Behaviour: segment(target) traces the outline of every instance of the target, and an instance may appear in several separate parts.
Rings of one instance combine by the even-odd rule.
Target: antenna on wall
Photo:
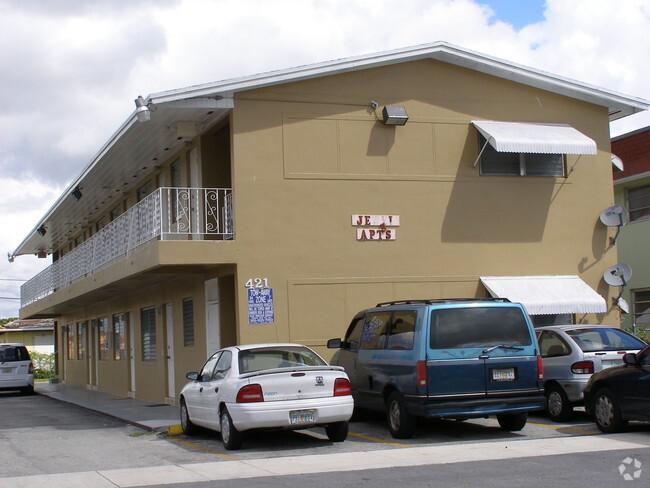
[[[600,220],[606,227],[617,227],[616,235],[610,238],[610,244],[614,245],[620,232],[621,227],[627,223],[629,219],[629,215],[627,210],[625,207],[618,205],[614,205],[604,210],[600,215]]]
[[[609,268],[604,272],[603,277],[604,281],[611,286],[615,286],[620,287],[619,295],[614,300],[617,306],[625,313],[629,313],[629,305],[625,300],[621,298],[624,288],[629,281],[632,275],[632,270],[627,264],[619,263]]]

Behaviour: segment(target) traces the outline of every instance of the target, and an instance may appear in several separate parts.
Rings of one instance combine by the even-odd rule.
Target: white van
[[[0,390],[19,390],[26,394],[32,394],[34,391],[34,368],[28,351],[24,344],[12,343],[2,343],[0,346]]]

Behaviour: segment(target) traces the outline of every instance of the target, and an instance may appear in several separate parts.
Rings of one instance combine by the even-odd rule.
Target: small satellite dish
[[[629,305],[625,299],[619,297],[616,301],[617,306],[618,306],[623,313],[629,313]]]
[[[605,226],[612,227],[617,227],[623,225],[627,223],[629,219],[629,215],[627,210],[625,207],[618,205],[614,205],[604,210],[600,215],[600,220]]]
[[[627,264],[619,263],[609,268],[604,272],[603,277],[604,281],[611,286],[625,286],[629,281],[632,275],[632,270]]]

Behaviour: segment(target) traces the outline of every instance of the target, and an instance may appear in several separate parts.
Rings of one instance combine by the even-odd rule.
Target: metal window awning
[[[596,142],[569,125],[554,124],[510,122],[492,121],[471,121],[477,129],[495,149],[498,152],[528,153],[543,154],[562,154],[593,155],[597,154]]]
[[[488,276],[479,278],[492,297],[501,298],[506,298],[513,302],[522,303],[530,315],[571,314],[594,313],[603,313],[607,311],[606,300],[576,275],[548,275],[546,276]]]
[[[614,154],[611,154],[611,159],[614,170],[620,172],[624,171],[624,165],[622,159]]]

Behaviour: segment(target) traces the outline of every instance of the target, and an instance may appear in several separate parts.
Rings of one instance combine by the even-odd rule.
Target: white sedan
[[[349,379],[342,367],[330,365],[311,349],[299,344],[258,344],[228,347],[220,350],[210,357],[200,372],[193,372],[185,375],[191,381],[180,392],[180,415],[183,432],[188,435],[194,434],[197,425],[220,432],[225,449],[238,449],[242,443],[242,432],[253,429],[302,429],[317,426],[324,426],[328,437],[333,442],[343,442],[348,435],[348,422],[353,412],[353,403]]]

